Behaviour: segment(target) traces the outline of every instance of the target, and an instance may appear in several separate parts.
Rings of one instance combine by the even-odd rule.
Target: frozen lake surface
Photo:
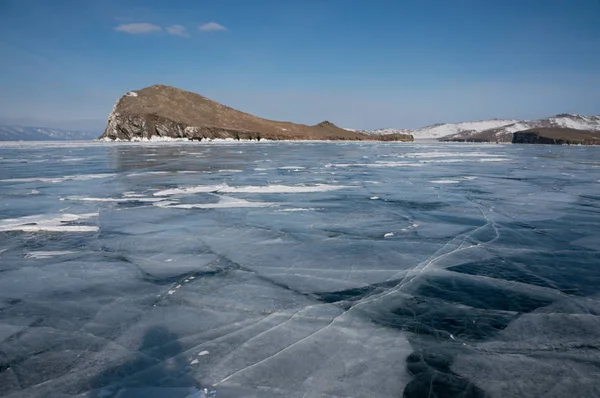
[[[249,143],[141,144],[77,143],[2,143],[0,147],[0,397],[150,397],[600,397],[600,147],[441,144],[253,142]]]

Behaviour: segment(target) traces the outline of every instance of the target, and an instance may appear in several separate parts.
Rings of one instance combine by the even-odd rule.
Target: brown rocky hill
[[[327,121],[311,126],[293,123],[268,120],[230,108],[200,95],[165,85],[155,85],[140,90],[128,92],[118,100],[109,116],[107,127],[101,139],[126,141],[148,139],[155,137],[186,138],[190,140],[215,139],[215,138],[284,140],[373,140],[396,141],[413,141],[413,136],[404,134],[397,134],[377,137],[342,129]]]
[[[512,143],[546,144],[588,145],[600,145],[600,131],[596,131],[580,130],[568,128],[536,128],[513,133]]]

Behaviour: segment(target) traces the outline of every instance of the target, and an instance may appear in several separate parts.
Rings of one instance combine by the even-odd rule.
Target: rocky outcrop
[[[326,121],[313,126],[264,119],[231,108],[194,93],[163,85],[155,85],[141,90],[128,92],[118,100],[109,116],[106,129],[100,139],[130,141],[157,139],[177,139],[200,140],[207,139],[266,140],[364,140],[413,141],[412,135],[398,134],[383,137],[372,136],[342,129],[330,122]]]
[[[512,143],[517,144],[540,144],[571,145],[600,145],[600,131],[593,131],[564,128],[540,128],[538,129],[532,129],[513,133]]]

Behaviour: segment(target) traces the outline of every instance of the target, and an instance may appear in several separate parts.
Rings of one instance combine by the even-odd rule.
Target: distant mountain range
[[[564,128],[589,131],[600,131],[600,116],[586,116],[574,114],[560,114],[551,117],[534,120],[494,119],[472,122],[438,124],[416,129],[397,129],[391,128],[371,130],[357,130],[368,135],[403,134],[411,134],[416,139],[439,139],[445,141],[485,141],[512,142],[512,133],[527,130],[539,128]]]
[[[92,140],[98,137],[98,132],[91,132],[67,130],[57,129],[45,127],[15,126],[0,125],[0,141],[49,141],[64,140]]]

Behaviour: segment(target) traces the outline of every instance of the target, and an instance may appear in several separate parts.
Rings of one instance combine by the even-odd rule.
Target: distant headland
[[[413,141],[413,135],[406,134],[370,135],[340,128],[330,122],[325,121],[313,126],[264,119],[226,106],[195,93],[164,85],[154,85],[143,89],[129,92],[119,98],[110,114],[106,128],[100,139],[107,140],[132,141],[159,139],[185,139],[196,141],[207,139],[262,140],[324,140]]]

